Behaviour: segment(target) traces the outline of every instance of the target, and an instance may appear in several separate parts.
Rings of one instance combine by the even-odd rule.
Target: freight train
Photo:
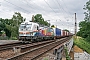
[[[71,33],[60,29],[58,28],[53,28],[45,26],[44,27],[40,26],[39,25],[38,23],[30,22],[24,22],[20,24],[19,31],[19,40],[22,41],[29,41],[34,42],[41,41],[50,40],[51,39],[52,40],[57,39],[63,37],[65,37],[71,35]]]

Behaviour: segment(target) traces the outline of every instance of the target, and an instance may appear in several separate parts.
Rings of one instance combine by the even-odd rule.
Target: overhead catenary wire
[[[69,16],[67,11],[62,7],[58,0],[54,0],[56,1],[57,1],[57,2],[59,6],[62,10],[63,11],[65,12],[67,16],[71,18],[71,16]],[[66,18],[65,17],[65,19],[66,19]]]
[[[57,14],[52,7],[51,7],[48,2],[44,0],[45,2],[49,6],[49,8],[51,8],[53,10],[53,12]],[[65,11],[63,7],[61,7],[60,3],[57,0],[58,3],[60,8],[61,7],[63,12],[64,11],[67,14],[67,11]],[[69,16],[70,18],[71,16]],[[60,20],[62,20],[60,19]],[[68,16],[68,15],[67,15]],[[65,18],[66,19],[66,18]],[[67,21],[68,21],[68,20]]]
[[[56,0],[54,1],[57,1],[57,2],[59,6],[59,11],[61,7],[62,13],[63,12],[66,12],[67,17],[68,15],[67,16],[67,11],[65,11],[63,7],[62,8],[59,2]],[[50,6],[51,5],[47,4],[49,3],[44,0],[46,3],[53,11],[54,12],[57,14]],[[69,16],[70,18],[72,17],[70,16]],[[61,20],[60,18],[59,20]],[[64,13],[63,14],[64,16]],[[59,15],[59,17],[60,17],[60,16]],[[65,17],[65,19],[66,19],[66,18]]]
[[[68,12],[61,6],[61,5],[58,0],[54,0],[58,3],[59,7],[59,10],[61,7],[62,12],[65,12],[68,17],[71,18],[73,18],[69,15],[67,14],[69,13],[70,15],[70,12],[66,13]],[[68,26],[67,24],[68,28],[69,28],[69,26],[68,21],[70,21],[65,18],[67,21]],[[64,14],[63,13],[63,15],[64,15]]]
[[[44,0],[45,2],[53,11],[54,12],[56,13],[50,6],[45,0]]]
[[[61,10],[63,15],[64,15],[64,9],[61,6],[57,0],[55,0],[58,4],[59,5],[59,10]],[[60,9],[61,8],[61,9]],[[65,11],[66,12],[66,11]],[[65,19],[66,19],[66,18]]]
[[[66,12],[70,13],[68,14],[68,18],[69,16],[72,20],[71,14],[70,16],[71,13],[68,11],[68,8],[63,0],[62,0],[64,4],[64,5],[67,9]],[[73,14],[73,16],[74,16],[74,15]]]
[[[64,1],[65,0],[62,0],[67,9],[68,9]],[[71,13],[67,10],[69,13],[69,14]]]
[[[32,5],[29,5],[29,2],[26,0],[24,0],[26,2],[27,6],[33,9],[33,12],[35,10]],[[30,1],[32,0],[28,0]],[[21,1],[22,1],[22,0],[21,0]]]
[[[63,15],[64,15],[63,11],[64,12],[68,13],[62,8],[64,7],[61,7],[61,6],[57,0],[55,0],[54,4],[56,2],[57,2],[59,6],[59,10],[61,10]],[[61,21],[61,19],[58,19],[59,20]],[[57,23],[57,21],[56,19],[56,23]],[[66,17],[65,19],[67,20]],[[64,24],[63,23],[63,25],[64,25]],[[57,26],[58,25],[56,25],[56,26]]]
[[[33,5],[30,5],[30,0],[29,1],[29,3],[27,0],[23,0],[26,2],[27,6],[28,6],[33,9],[34,9]],[[32,1],[34,4],[38,6],[37,4]],[[35,6],[35,8],[36,8],[36,7]]]
[[[58,3],[60,9],[61,8],[63,12],[64,10],[66,12],[63,7],[61,7],[60,2],[59,4],[58,0],[55,1]]]
[[[44,9],[42,10],[46,12],[44,8],[39,6],[39,5],[32,1],[33,3],[42,9]],[[24,2],[26,2],[28,6],[34,9],[34,8],[30,6],[30,4],[27,0]],[[53,20],[52,17],[51,19]],[[33,5],[32,4],[32,6],[33,6]],[[49,15],[48,14],[48,16],[49,16]],[[51,17],[51,16],[50,15],[50,17]],[[53,16],[53,18],[54,18],[54,17]]]
[[[21,9],[30,13],[32,13],[24,9],[23,8],[16,5],[6,0],[3,0],[10,4],[15,6]]]
[[[53,12],[57,14],[50,6],[47,1],[44,0],[45,2],[49,7],[50,8],[51,8]],[[59,17],[61,16],[56,15]],[[61,20],[60,17],[59,19]]]
[[[59,11],[61,10],[62,12],[60,14],[64,15],[64,13],[62,9],[60,9],[59,5],[58,7]],[[55,4],[55,1],[57,4],[57,0],[53,0]]]
[[[3,0],[9,3],[22,9],[26,11],[28,10],[23,9],[23,8],[16,5],[12,3],[5,0]],[[50,6],[45,0],[44,0],[52,10],[56,13]],[[27,0],[25,1],[28,3]],[[58,2],[59,6],[61,5],[59,4]],[[62,9],[64,10],[63,7]],[[28,4],[27,5],[29,6]],[[30,7],[31,7],[32,6],[30,6]]]
[[[51,10],[52,9],[52,11],[57,14],[57,12],[55,11],[54,10],[47,1],[44,0]],[[23,10],[29,12],[28,10],[26,10],[19,6],[14,4],[8,1],[7,2]],[[59,20],[57,19],[57,20]],[[6,1],[6,0],[5,0]],[[26,1],[27,2],[27,1]],[[29,4],[28,5],[29,5]],[[37,4],[38,5],[38,4]],[[33,7],[32,8],[33,8]],[[43,9],[44,10],[44,9]],[[31,13],[31,12],[30,13]],[[58,15],[57,15],[58,16]],[[59,17],[60,17],[60,16]],[[60,19],[61,20],[61,19]]]
[[[16,5],[8,1],[4,0],[5,1],[8,3],[13,5],[21,9],[30,13],[32,13],[28,11],[19,6]],[[56,13],[50,6],[47,2],[46,2],[48,5],[53,11],[54,12]],[[32,6],[29,6],[29,3],[28,6],[30,7]],[[45,1],[46,0],[44,0],[44,1]],[[26,0],[26,2],[27,2],[27,1]]]
[[[54,12],[57,14],[50,6],[51,5],[47,4],[49,3],[44,0],[46,3],[53,11]],[[61,20],[61,19],[60,18],[60,20]]]
[[[16,5],[8,1],[4,0],[5,1],[10,4],[15,6],[27,12],[32,13],[28,11],[19,6]],[[30,7],[30,6],[29,5],[29,7]]]
[[[34,9],[33,5],[30,5],[30,0],[29,2],[26,0],[24,0],[26,3],[30,8]],[[39,5],[32,1],[34,4],[41,8]],[[42,9],[44,10],[43,7]],[[35,8],[36,8],[36,7],[35,6]]]
[[[73,18],[74,16],[74,14],[72,15],[69,15],[71,14],[69,10],[68,12],[68,8],[65,2],[63,1],[65,0],[62,0],[62,1],[64,5],[66,9],[67,7],[66,13],[70,13],[66,15],[69,17],[70,17],[71,20],[73,15]]]
[[[24,0],[24,2],[26,2],[27,6],[29,6],[31,8],[34,9],[33,5],[30,5],[30,3],[34,3],[37,6],[43,9],[44,12],[45,11],[46,12],[45,9],[40,6],[34,2],[33,1],[31,2],[31,1],[26,0],[26,1]],[[54,20],[51,18],[46,20]],[[50,17],[51,17],[51,16]],[[54,17],[53,17],[54,18]]]

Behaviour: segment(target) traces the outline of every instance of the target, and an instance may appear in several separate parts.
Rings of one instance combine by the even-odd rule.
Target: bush
[[[13,40],[17,40],[17,38],[16,37],[12,37],[9,39]]]
[[[0,36],[0,40],[8,40],[8,37],[6,36]]]
[[[85,40],[90,43],[90,37],[87,37]]]
[[[74,40],[74,45],[76,45],[85,51],[90,54],[90,43],[85,40],[86,39],[80,38],[76,38],[78,39]]]
[[[66,47],[64,47],[66,56],[66,60],[71,60]]]
[[[43,59],[46,60],[48,60],[48,58]]]

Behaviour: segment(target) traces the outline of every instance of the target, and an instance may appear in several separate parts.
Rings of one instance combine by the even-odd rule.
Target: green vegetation
[[[74,37],[74,45],[76,45],[85,51],[90,54],[90,43],[85,40],[84,38],[79,37],[78,36],[76,40]]]
[[[50,27],[55,28],[55,26],[53,25]]]
[[[86,11],[84,12],[85,16],[84,21],[81,21],[79,24],[79,28],[80,26],[79,33],[78,31],[77,36],[81,36],[76,39],[74,39],[74,44],[81,48],[82,49],[90,54],[90,0],[87,2],[86,1],[86,6],[85,4],[83,9]],[[81,37],[83,38],[80,38]]]
[[[69,30],[65,29],[63,30],[69,32],[71,32]]]
[[[83,6],[85,6],[83,9],[87,12],[84,12],[85,16],[84,21],[81,21],[79,24],[80,30],[79,28],[80,31],[76,34],[79,36],[85,38],[89,43],[90,41],[90,0],[89,1],[85,3],[87,4]]]
[[[48,60],[48,58],[44,58],[44,60]]]
[[[66,56],[66,60],[71,60],[66,47],[64,47]]]
[[[8,40],[9,38],[7,36],[3,37],[5,36],[0,36],[0,40]]]
[[[8,37],[10,39],[17,39],[18,37],[18,29],[20,24],[24,21],[26,20],[21,16],[22,15],[18,12],[15,12],[15,13],[11,19],[4,19],[0,18],[0,40],[5,39],[3,38],[7,39],[4,37]],[[3,36],[4,35],[6,36]]]
[[[34,22],[35,22],[43,26],[50,26],[50,23],[46,22],[49,20],[45,21],[44,20],[44,19],[41,14],[36,14],[34,17]]]
[[[18,40],[18,38],[16,37],[12,37],[8,40]]]

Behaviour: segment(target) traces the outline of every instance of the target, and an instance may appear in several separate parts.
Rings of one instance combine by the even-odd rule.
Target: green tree
[[[55,26],[53,25],[50,27],[55,28]]]
[[[69,32],[71,32],[69,30],[65,29],[63,30]]]
[[[86,1],[86,6],[85,4],[83,9],[87,12],[84,12],[85,16],[84,21],[80,22],[79,24],[80,30],[79,28],[80,31],[76,34],[82,37],[88,39],[86,40],[90,41],[90,0],[87,2]]]
[[[0,23],[0,35],[2,35],[2,32],[1,31],[5,29],[5,25],[2,23]]]
[[[18,29],[20,24],[24,21],[25,21],[25,17],[24,19],[19,12],[15,12],[15,13],[11,19],[4,19],[0,18],[0,35],[1,34],[3,33],[1,31],[4,30],[6,34],[6,36],[11,37],[18,37]]]
[[[25,18],[23,18],[19,12],[15,12],[15,13],[10,21],[10,25],[8,25],[6,26],[10,28],[9,29],[11,32],[11,37],[18,37],[18,32],[19,26],[24,20],[25,22]]]
[[[50,24],[46,21],[44,21],[44,19],[41,14],[36,14],[34,17],[34,22],[36,22],[41,25],[50,26]]]
[[[19,12],[15,12],[15,13],[12,18],[13,24],[12,22],[13,26],[19,26],[24,20],[25,22],[25,18],[23,18]]]
[[[1,31],[5,31],[6,35],[6,36],[10,37],[11,35],[10,31],[7,29],[5,24],[6,24],[8,19],[4,19],[0,18],[0,36],[1,34],[2,36],[2,32]]]

